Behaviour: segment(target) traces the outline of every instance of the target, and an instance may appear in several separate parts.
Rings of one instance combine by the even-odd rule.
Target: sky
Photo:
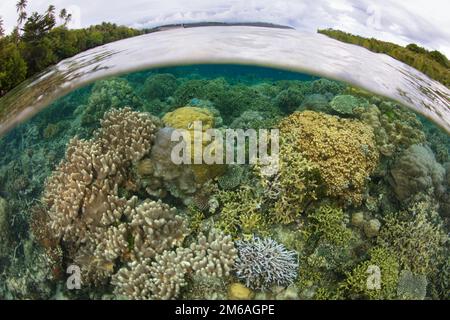
[[[49,4],[55,5],[58,10],[65,8],[74,16],[69,27],[74,28],[84,27],[104,21],[113,22],[137,28],[150,27],[171,23],[209,21],[232,22],[268,22],[291,26],[299,30],[315,32],[320,28],[334,28],[360,35],[367,36],[404,45],[411,43],[417,43],[429,49],[436,49],[450,57],[450,0],[444,0],[299,0],[131,0],[121,1],[113,0],[29,0],[28,11],[45,11]],[[15,26],[17,17],[15,6],[16,0],[0,0],[0,15],[4,20],[7,32]]]

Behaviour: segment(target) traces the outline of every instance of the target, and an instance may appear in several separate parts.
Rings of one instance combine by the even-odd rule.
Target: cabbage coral
[[[379,155],[376,146],[372,129],[368,126],[356,120],[350,120],[311,111],[296,112],[280,122],[281,135],[292,135],[304,157],[319,167],[320,174],[327,188],[327,194],[341,200],[346,204],[360,205],[362,201],[367,180],[378,164]]]

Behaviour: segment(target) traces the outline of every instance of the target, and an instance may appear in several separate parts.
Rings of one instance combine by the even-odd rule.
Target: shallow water
[[[231,65],[195,65],[144,71],[99,81],[79,89],[53,102],[49,107],[16,128],[0,140],[0,195],[0,297],[8,299],[101,299],[131,298],[144,299],[220,299],[224,298],[291,299],[447,299],[449,290],[448,218],[450,214],[450,143],[447,134],[431,122],[396,103],[346,84],[309,75],[266,68]],[[173,128],[190,130],[194,119],[219,129],[280,129],[280,168],[274,175],[264,175],[260,165],[174,165],[170,158],[171,145],[168,134]],[[375,281],[372,287],[368,285],[368,276]],[[83,282],[77,288],[78,274]]]

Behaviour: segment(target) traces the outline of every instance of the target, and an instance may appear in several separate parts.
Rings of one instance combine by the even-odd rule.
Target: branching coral
[[[339,246],[347,246],[353,238],[354,236],[351,229],[347,227],[348,222],[348,218],[342,210],[342,209],[327,205],[323,205],[307,215],[308,223],[306,231],[309,236],[313,236],[320,239],[325,242]]]
[[[292,135],[305,158],[319,166],[321,176],[327,188],[328,195],[341,199],[346,204],[359,205],[362,201],[367,180],[378,164],[378,151],[375,144],[373,132],[371,128],[358,121],[340,118],[311,111],[295,112],[280,123],[281,134],[287,134]]]
[[[319,166],[309,161],[300,153],[295,136],[289,133],[285,133],[281,138],[281,145],[279,157],[279,169],[275,174],[270,176],[259,173],[263,185],[265,189],[265,195],[274,203],[270,215],[273,221],[287,224],[292,222],[301,215],[311,202],[317,199],[320,193],[320,189],[321,182]]]
[[[167,250],[156,256],[153,261],[147,258],[129,263],[128,266],[121,268],[116,275],[113,276],[112,283],[115,287],[115,293],[119,295],[123,295],[131,299],[169,299],[176,298],[179,294],[181,289],[188,284],[186,280],[187,275],[207,277],[215,277],[228,276],[235,259],[236,251],[230,237],[217,232],[213,230],[207,237],[203,235],[200,236],[197,243],[193,243],[189,248],[180,247],[173,251]]]
[[[105,112],[112,108],[116,108],[131,107],[136,108],[141,107],[143,103],[133,90],[130,84],[124,79],[118,79],[103,80],[96,83],[93,88],[87,104],[81,110],[81,123],[86,126],[87,125],[91,126],[96,124],[103,117]]]
[[[448,236],[445,232],[438,214],[430,203],[424,202],[419,202],[414,204],[406,211],[387,215],[384,220],[383,226],[377,239],[379,245],[395,252],[403,269],[408,269],[416,274],[431,275],[437,271],[437,267],[443,258],[442,252],[443,252],[445,243],[448,243]]]
[[[381,247],[375,247],[369,251],[370,259],[365,261],[356,267],[352,272],[347,274],[347,278],[340,286],[341,294],[348,298],[379,299],[396,299],[397,295],[397,289],[399,278],[400,266],[396,256],[392,251]]]
[[[238,257],[235,264],[235,270],[237,277],[245,282],[247,287],[258,289],[265,289],[269,288],[273,285],[284,286],[288,286],[293,283],[297,276],[298,262],[297,252],[288,250],[282,245],[269,238],[259,239],[261,238],[254,238],[249,241],[237,241],[236,244],[238,252]]]
[[[156,128],[151,118],[145,114],[131,111],[128,107],[120,111],[114,110],[107,113],[101,123],[102,127],[95,133],[95,137],[91,140],[72,139],[68,146],[65,158],[46,182],[43,198],[43,202],[47,206],[49,219],[48,226],[56,239],[61,238],[73,254],[73,259],[85,266],[94,281],[101,281],[113,271],[111,264],[114,259],[123,254],[127,247],[124,227],[116,225],[122,218],[130,214],[134,208],[136,203],[135,197],[129,200],[119,197],[118,188],[126,182],[127,170],[130,166],[132,161],[137,161],[149,152]]]
[[[217,217],[216,226],[227,234],[231,234],[235,238],[238,234],[240,230],[245,234],[250,234],[254,233],[261,234],[266,234],[268,225],[262,211],[262,196],[257,194],[249,185],[245,185],[234,191],[220,191],[217,196],[222,205],[221,210]]]

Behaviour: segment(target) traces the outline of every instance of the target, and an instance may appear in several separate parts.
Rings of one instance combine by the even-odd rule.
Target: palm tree
[[[0,15],[0,37],[3,37],[5,32],[4,26],[4,22],[2,17]]]
[[[19,29],[23,22],[26,20],[27,16],[26,9],[28,0],[19,0],[16,5],[17,12],[19,16],[17,21]]]

